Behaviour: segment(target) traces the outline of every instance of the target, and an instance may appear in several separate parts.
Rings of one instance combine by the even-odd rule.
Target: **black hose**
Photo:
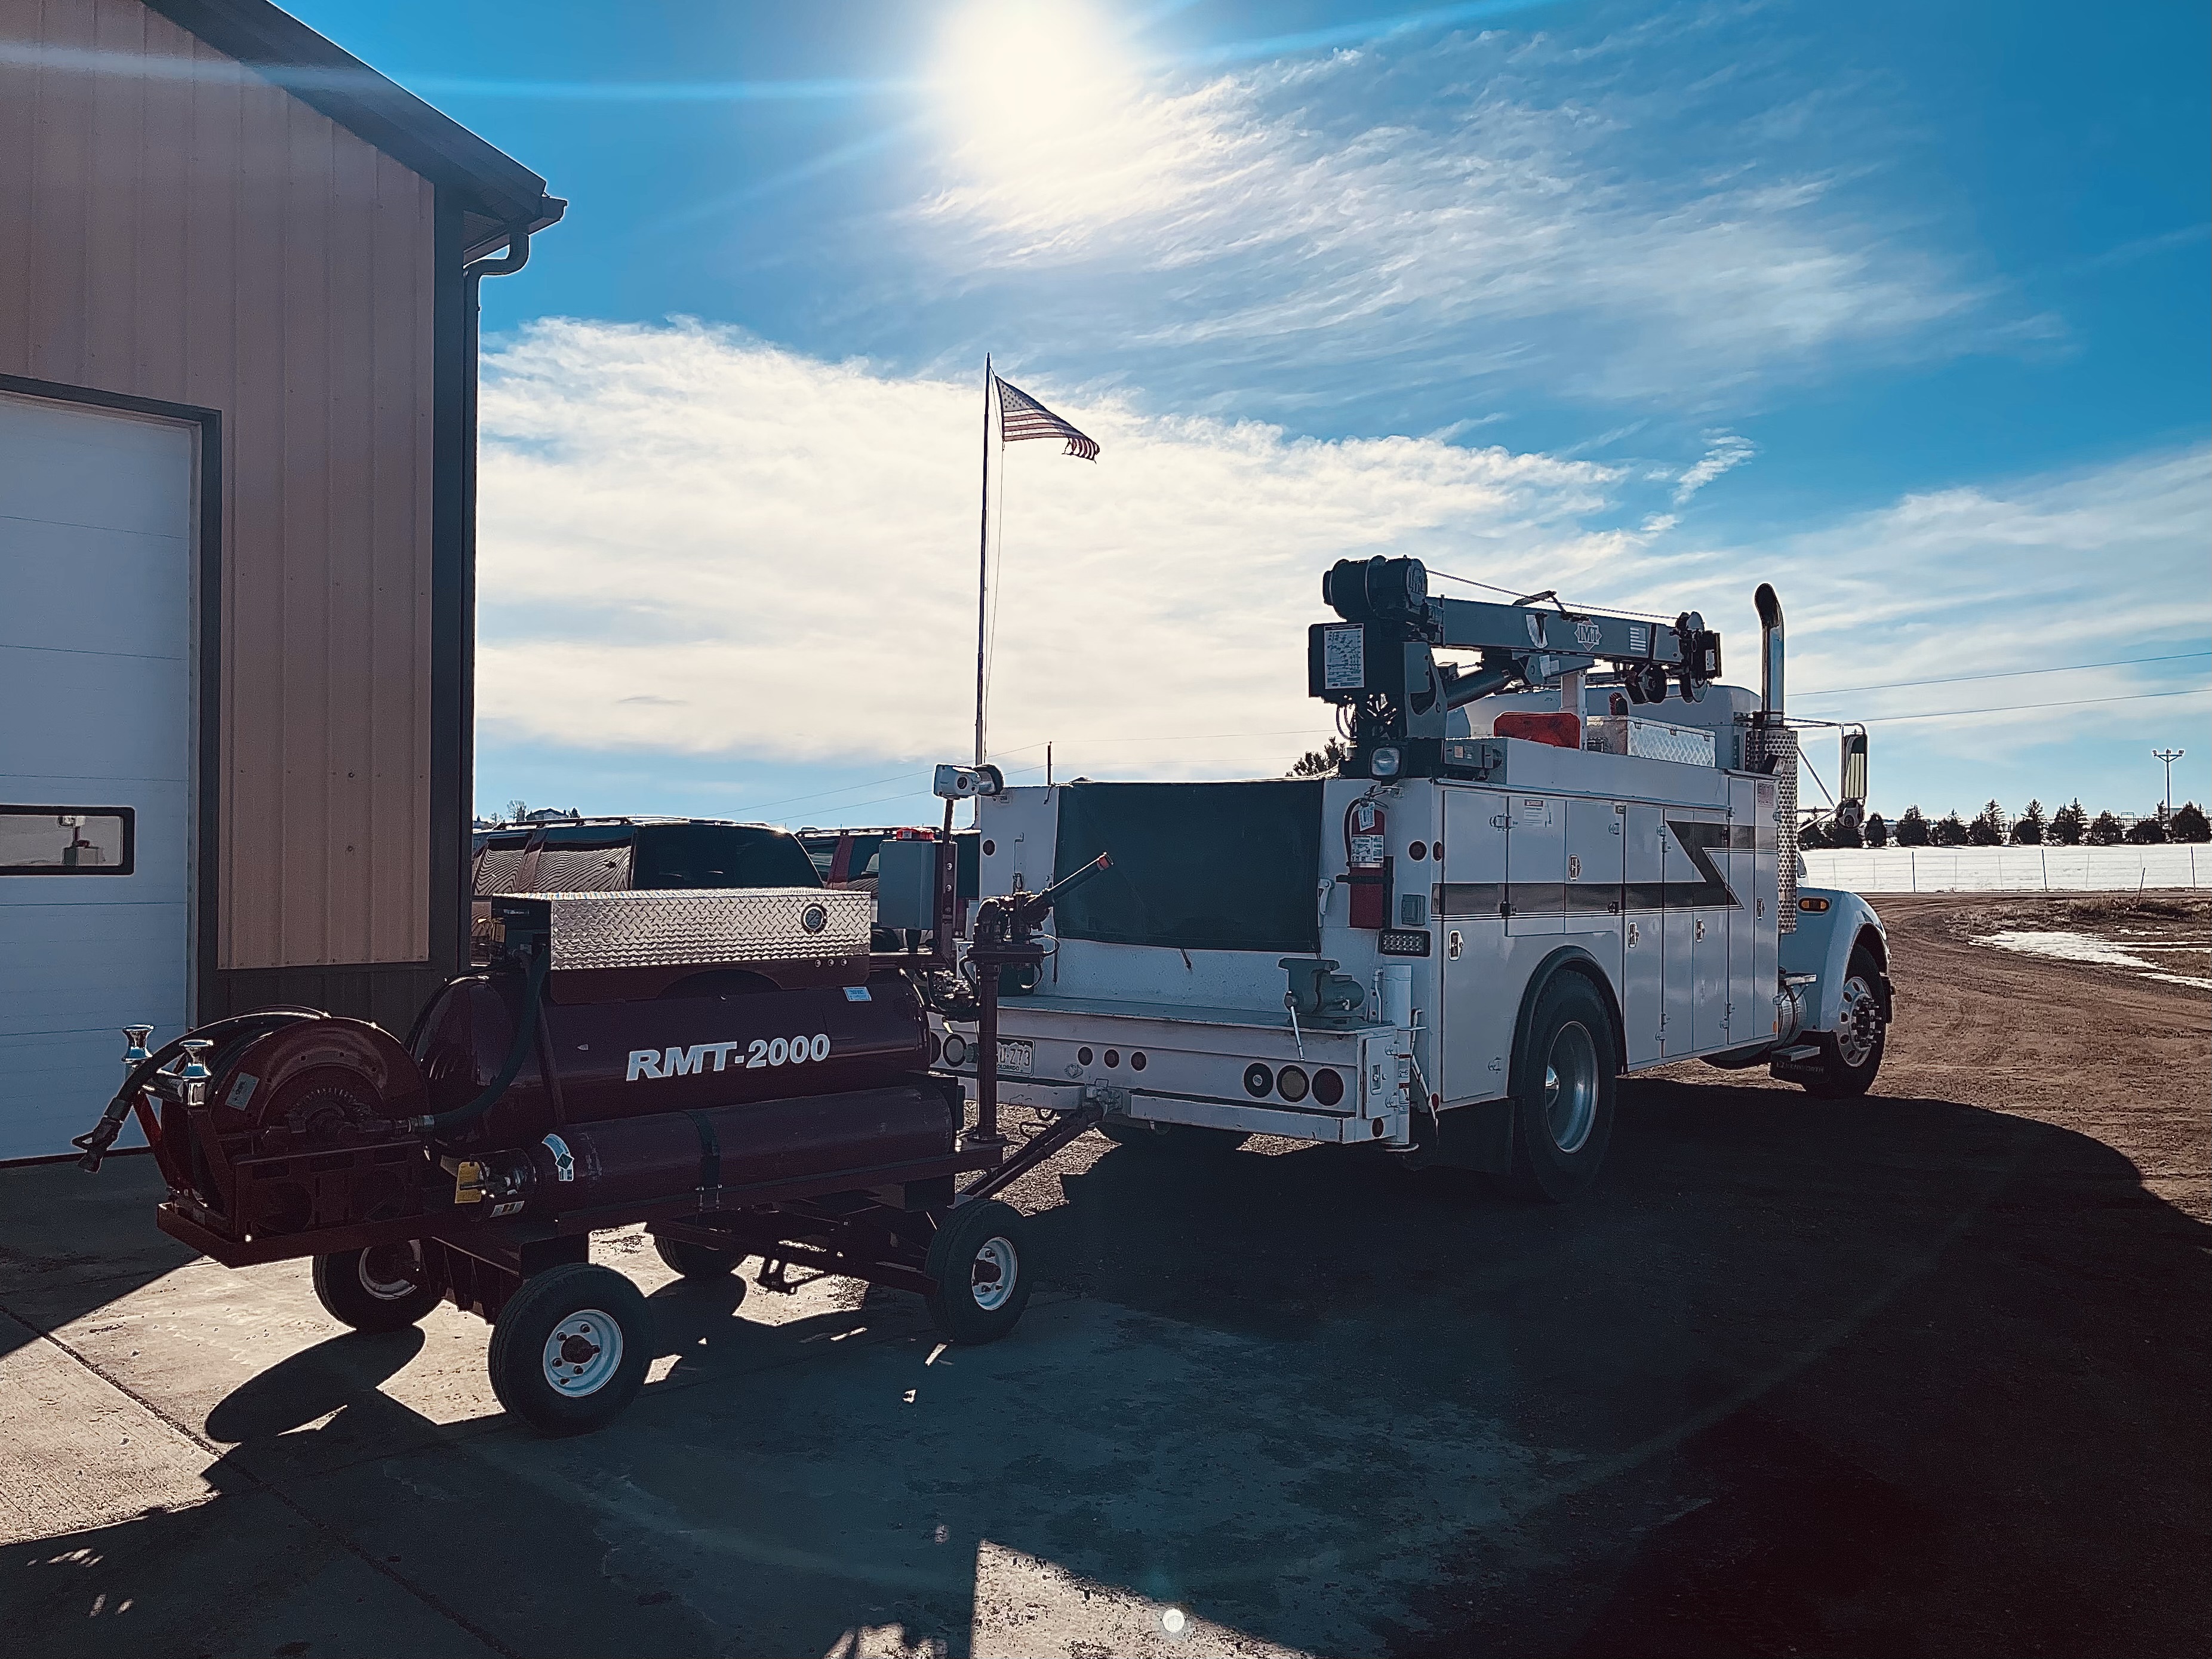
[[[154,1074],[184,1053],[183,1043],[188,1039],[217,1040],[222,1035],[237,1033],[250,1026],[269,1024],[272,1029],[304,1019],[319,1019],[329,1017],[321,1011],[288,1006],[281,1006],[222,1019],[186,1032],[152,1053],[127,1075],[125,1084],[90,1131],[70,1142],[84,1154],[78,1161],[80,1168],[96,1174],[118,1134],[132,1105],[148,1086]]]
[[[472,1126],[499,1101],[515,1078],[530,1051],[539,1021],[544,985],[550,963],[550,945],[541,945],[532,956],[526,975],[520,1019],[509,1051],[499,1073],[478,1097],[464,1105],[444,1113],[409,1119],[406,1127],[433,1139]]]

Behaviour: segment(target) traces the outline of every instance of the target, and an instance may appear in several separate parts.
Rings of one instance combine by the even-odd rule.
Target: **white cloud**
[[[1794,711],[1862,720],[2203,684],[2203,663],[1815,697],[1814,690],[2149,655],[2203,645],[2212,627],[2203,552],[2212,538],[2212,450],[2146,454],[2078,471],[1929,492],[1759,545],[1685,544],[1666,514],[1613,528],[1638,482],[1603,465],[1406,437],[1320,442],[1263,425],[1147,416],[1124,402],[1024,382],[1105,446],[1095,467],[1036,442],[1007,451],[1005,555],[994,705],[994,750],[1004,755],[1054,739],[1063,775],[1230,775],[1278,772],[1328,729],[1327,712],[1304,695],[1304,630],[1322,615],[1317,578],[1337,556],[1413,552],[1442,572],[1661,613],[1698,608],[1724,633],[1735,673],[1755,674],[1751,587],[1773,580],[1789,611]],[[960,757],[970,740],[979,387],[817,361],[723,332],[569,322],[541,324],[489,355],[483,412],[479,711],[490,737],[588,750],[842,764]],[[2102,778],[2129,779],[2147,719],[2203,708],[2178,699],[1878,726],[1877,803],[1976,805],[1985,793],[2099,795]]]
[[[979,386],[834,365],[700,327],[647,328],[561,321],[539,325],[489,356],[483,413],[480,714],[495,735],[569,745],[835,760],[957,757],[970,741]],[[1006,451],[1004,556],[994,671],[994,747],[1006,750],[1054,738],[1067,768],[1275,771],[1328,728],[1327,712],[1304,695],[1304,629],[1318,615],[1319,574],[1334,557],[1403,551],[1500,583],[1600,570],[1634,538],[1583,528],[1605,507],[1614,474],[1604,465],[1401,437],[1330,442],[1291,438],[1270,426],[1140,416],[1126,404],[1029,386],[1105,446],[1095,467],[1033,442]]]
[[[1698,491],[1724,473],[1748,461],[1757,452],[1755,444],[1737,434],[1724,431],[1708,434],[1706,455],[1681,473],[1672,497],[1677,506],[1686,503]]]
[[[1085,120],[1039,133],[1018,148],[969,142],[949,155],[950,182],[921,210],[936,256],[961,274],[1082,270],[1098,279],[1065,319],[1139,345],[1335,362],[1401,356],[1455,377],[1508,369],[1586,396],[1693,398],[1765,372],[1797,372],[1827,352],[1887,349],[1972,309],[1982,298],[1933,257],[1842,206],[1833,168],[1771,169],[1774,143],[1747,131],[1725,167],[1676,159],[1665,121],[1691,93],[1637,98],[1589,74],[1586,58],[1534,45],[1512,56],[1490,40],[1456,39],[1258,70],[1178,89],[1157,82],[1103,101]]]

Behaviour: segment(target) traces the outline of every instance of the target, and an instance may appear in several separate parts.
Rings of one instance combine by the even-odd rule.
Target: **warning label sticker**
[[[1358,624],[1325,629],[1323,634],[1325,690],[1360,690],[1364,688],[1364,629]]]

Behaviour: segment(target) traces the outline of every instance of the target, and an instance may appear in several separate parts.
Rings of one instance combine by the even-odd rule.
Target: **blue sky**
[[[2176,793],[2209,793],[2212,464],[2208,459],[2207,23],[2203,7],[1227,4],[460,5],[327,2],[299,15],[545,174],[573,207],[520,277],[489,283],[479,800],[869,823],[915,817],[927,763],[966,745],[977,389],[983,352],[1105,442],[1095,469],[1030,444],[1009,454],[993,726],[1010,769],[1037,766],[1050,739],[1061,776],[1276,771],[1328,729],[1301,683],[1320,570],[1339,552],[1410,551],[1467,577],[1662,611],[1699,607],[1751,664],[1750,588],[1773,579],[1790,608],[1798,712],[1871,720],[1878,808],[2067,798],[2140,811],[2158,793],[2152,746],[2186,747]]]

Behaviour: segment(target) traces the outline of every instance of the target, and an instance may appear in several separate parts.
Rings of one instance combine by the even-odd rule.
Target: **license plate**
[[[1033,1064],[1033,1045],[1030,1042],[1003,1039],[998,1042],[997,1069],[1001,1074],[1027,1076],[1031,1073]]]

